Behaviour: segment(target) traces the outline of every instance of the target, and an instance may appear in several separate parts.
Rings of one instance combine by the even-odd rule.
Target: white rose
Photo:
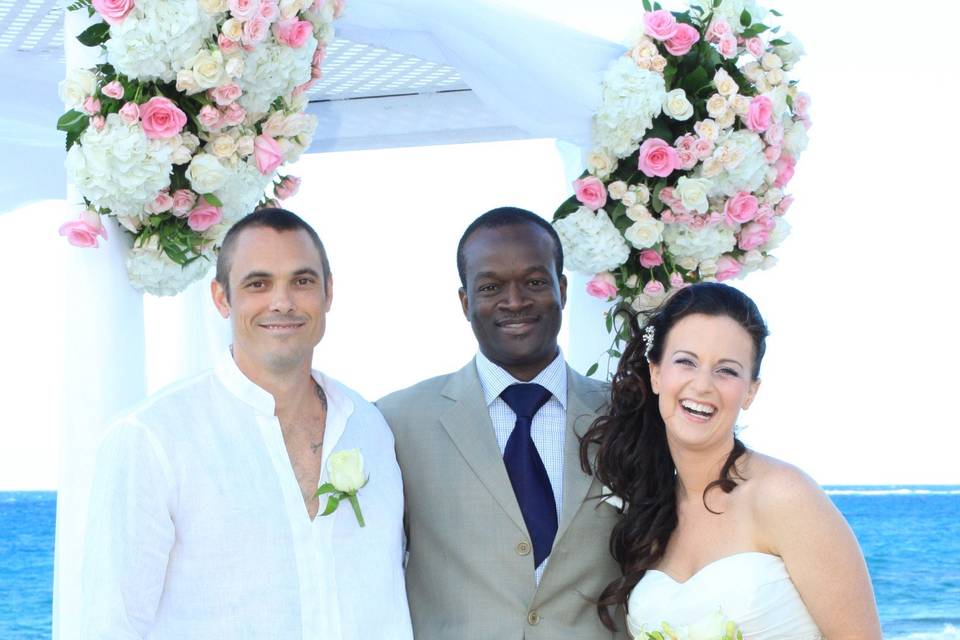
[[[648,217],[637,221],[624,232],[624,236],[627,241],[637,249],[641,249],[648,248],[660,242],[662,233],[664,229],[664,224],[652,217]]]
[[[779,262],[777,257],[770,255],[765,256],[762,264],[760,265],[762,270],[767,270],[774,267]]]
[[[200,92],[202,89],[197,81],[195,74],[190,70],[186,69],[182,69],[177,72],[176,79],[176,89],[190,95]]]
[[[759,251],[755,249],[747,252],[738,259],[744,266],[744,267],[752,270],[757,268],[764,262],[764,255]]]
[[[711,157],[704,160],[701,172],[704,177],[711,178],[720,174],[723,170],[723,163],[718,157]]]
[[[616,181],[609,184],[607,188],[609,196],[616,200],[622,199],[627,192],[628,187],[625,181]]]
[[[750,99],[745,96],[738,94],[732,98],[730,104],[732,109],[736,115],[743,116],[747,115],[749,112]]]
[[[227,81],[222,53],[218,50],[213,51],[205,49],[198,52],[193,59],[189,61],[187,66],[191,67],[198,85],[203,89],[211,89]]]
[[[235,18],[229,18],[223,23],[221,30],[224,36],[234,41],[238,41],[242,38],[243,32],[243,22]]]
[[[92,95],[96,87],[96,76],[87,69],[73,68],[68,71],[65,79],[60,82],[58,88],[61,101],[68,107],[78,107],[82,105],[86,98]]]
[[[756,90],[757,88],[758,93],[763,94],[770,92],[773,88],[773,86],[767,78],[765,73],[761,73],[755,82]]]
[[[244,59],[235,56],[228,59],[225,64],[225,73],[232,78],[236,78],[242,76],[244,69]]]
[[[647,208],[643,205],[639,204],[635,204],[626,209],[626,214],[628,218],[636,222],[644,219],[652,217]]]
[[[782,69],[774,69],[766,72],[766,78],[768,82],[772,85],[777,86],[782,84],[784,79],[784,75]]]
[[[280,0],[279,6],[281,15],[285,18],[291,18],[301,11],[304,7],[304,0]]]
[[[199,4],[204,11],[211,15],[223,12],[227,10],[227,0],[199,0]]]
[[[699,261],[696,257],[690,256],[681,256],[676,261],[677,265],[684,269],[684,270],[691,271],[697,268]]]
[[[717,118],[717,124],[720,128],[725,129],[729,129],[735,123],[736,113],[732,110],[729,109],[726,111]]]
[[[358,491],[367,481],[364,471],[363,457],[359,449],[349,449],[351,450],[338,451],[331,454],[328,461],[329,480],[338,491],[350,493]]]
[[[719,94],[714,94],[707,100],[706,107],[709,115],[713,118],[717,119],[728,111],[728,106],[726,98]]]
[[[254,151],[254,140],[253,136],[246,135],[248,136],[242,136],[236,140],[236,152],[242,157],[250,156]]]
[[[755,62],[751,62],[743,66],[741,70],[746,78],[751,82],[756,82],[757,80],[763,72],[761,66]]]
[[[763,196],[763,202],[771,206],[775,206],[781,202],[783,198],[783,191],[778,188],[770,188]]]
[[[715,276],[718,270],[718,265],[716,260],[712,258],[700,260],[698,271],[701,277],[711,277]]]
[[[739,87],[726,70],[721,67],[715,74],[713,81],[714,85],[721,96],[727,97],[732,96],[738,93]]]
[[[192,157],[192,152],[188,147],[181,145],[173,150],[171,157],[172,164],[178,165],[189,163]]]
[[[665,57],[658,55],[652,58],[650,62],[651,70],[657,73],[662,73],[665,69],[667,65],[667,61]]]
[[[587,155],[586,160],[586,165],[590,174],[602,180],[606,180],[617,167],[617,159],[602,150],[595,150]]]
[[[664,99],[663,110],[667,115],[676,120],[682,121],[688,119],[693,116],[694,111],[693,106],[687,98],[683,88],[678,88],[667,93]]]
[[[228,135],[220,135],[208,144],[206,148],[212,154],[220,158],[227,158],[233,155],[236,150],[236,142],[232,136]]]
[[[725,637],[727,624],[727,621],[723,613],[719,611],[702,620],[688,626],[687,630],[688,634],[688,640],[714,640]]]
[[[708,194],[712,186],[711,180],[700,178],[688,178],[683,176],[680,177],[674,190],[674,195],[680,199],[684,207],[691,211],[696,211],[700,213],[706,213],[709,207]]]
[[[638,203],[638,197],[636,192],[632,188],[624,194],[621,199],[625,207],[630,207]]]
[[[803,151],[807,148],[809,140],[805,126],[800,122],[794,122],[786,131],[783,142],[783,149],[795,158]]]
[[[788,32],[787,34],[780,36],[780,39],[788,43],[787,45],[777,46],[774,50],[777,55],[782,59],[784,69],[790,70],[805,52],[802,43],[793,34]]]
[[[770,53],[768,52],[763,55],[761,59],[761,64],[764,70],[768,71],[776,69],[781,69],[783,65],[781,58],[775,53]]]
[[[694,129],[699,137],[707,140],[716,141],[719,135],[719,128],[713,119],[705,119],[694,124]]]
[[[185,130],[181,135],[182,144],[186,147],[192,152],[196,151],[199,146],[200,141],[198,137],[194,134]]]
[[[635,274],[631,274],[625,281],[625,287],[629,289],[636,289],[639,283],[639,277]]]
[[[220,188],[228,176],[229,172],[215,156],[209,154],[201,153],[193,158],[186,172],[186,176],[195,191],[201,194],[213,192]]]
[[[635,192],[636,196],[636,202],[640,204],[647,205],[650,200],[650,193],[649,189],[646,185],[642,184],[638,184],[631,187],[630,189]]]

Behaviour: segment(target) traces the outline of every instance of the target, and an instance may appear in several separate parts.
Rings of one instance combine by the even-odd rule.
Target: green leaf
[[[653,208],[656,213],[660,213],[666,207],[660,198],[660,193],[667,185],[666,180],[659,180],[655,186],[651,194],[651,200]]]
[[[100,22],[89,27],[76,37],[79,41],[86,46],[91,47],[101,45],[109,39],[109,33],[110,25],[105,22]]]
[[[749,27],[752,22],[752,18],[748,10],[744,9],[740,16],[740,24],[744,27]]]
[[[609,356],[614,358],[618,358],[622,355],[618,350],[611,348],[606,352]]]
[[[586,377],[589,377],[593,375],[598,369],[598,363],[593,363],[587,370],[585,374]]]
[[[608,313],[606,316],[605,321],[606,329],[609,334],[612,331],[613,323],[613,318],[612,314]]]
[[[778,17],[782,17],[783,14],[780,12],[774,9],[769,9],[769,12],[773,15]]]
[[[202,197],[210,204],[216,207],[222,207],[223,205],[222,201],[216,196],[212,193],[205,193]]]
[[[358,522],[360,527],[365,527],[365,522],[362,514],[357,496],[353,494],[348,498]]]
[[[328,500],[325,510],[320,514],[324,516],[332,514],[336,510],[339,505],[340,500],[337,496],[331,495]]]
[[[77,132],[73,131],[67,132],[66,139],[66,150],[68,151],[74,144],[78,142],[83,130]]]
[[[714,0],[713,4],[713,8],[715,9],[719,7],[722,3],[723,0]]]
[[[71,109],[65,113],[58,119],[56,128],[61,131],[72,132],[82,131],[89,125],[89,115],[74,109]]]
[[[648,12],[652,12],[653,10],[649,0],[642,0],[642,5],[645,11]]]
[[[776,46],[786,46],[790,43],[786,41],[778,38],[771,41],[770,42],[771,45]]]
[[[328,493],[335,492],[336,490],[332,483],[327,482],[321,485],[313,496],[317,497],[323,494]]]

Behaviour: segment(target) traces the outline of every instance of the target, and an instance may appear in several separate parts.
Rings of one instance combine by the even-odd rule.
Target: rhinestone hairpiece
[[[642,339],[645,345],[644,358],[649,361],[649,357],[654,345],[655,327],[652,325],[648,325],[644,330]]]

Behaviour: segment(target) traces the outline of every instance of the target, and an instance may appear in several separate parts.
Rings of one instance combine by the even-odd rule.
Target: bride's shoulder
[[[780,517],[783,511],[795,512],[811,507],[827,499],[819,485],[807,474],[796,466],[769,456],[752,451],[743,473],[748,477],[748,499],[756,515],[760,517],[767,516]]]

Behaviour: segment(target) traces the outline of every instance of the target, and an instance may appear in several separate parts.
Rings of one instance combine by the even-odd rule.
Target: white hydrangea
[[[591,276],[602,271],[611,271],[625,263],[629,256],[630,250],[619,230],[615,227],[604,210],[600,209],[596,213],[585,207],[580,207],[576,212],[554,223],[555,228],[561,241],[567,263],[571,269]]]
[[[238,103],[250,114],[266,113],[276,98],[290,94],[295,87],[310,80],[312,58],[317,45],[316,39],[312,36],[300,47],[294,48],[278,44],[271,35],[249,54],[245,62],[243,74],[237,81],[243,92]]]
[[[759,188],[763,183],[768,166],[763,153],[763,143],[759,135],[751,131],[745,130],[722,132],[716,143],[713,158],[721,161],[722,170],[716,176],[708,176],[713,183],[709,193],[710,197],[726,196],[730,197],[741,191],[752,192]],[[703,177],[704,164],[700,164],[695,173],[695,177],[699,178]]]
[[[166,254],[161,251],[156,237],[152,237],[141,247],[133,247],[126,257],[126,269],[131,283],[136,289],[159,296],[172,296],[182,291],[190,284],[203,278],[215,262],[215,256],[211,253],[207,253],[183,267],[172,261]]]
[[[785,130],[784,139],[782,145],[783,150],[794,158],[797,158],[808,146],[809,140],[806,128],[802,122],[796,121],[786,125]]]
[[[266,186],[272,182],[272,176],[261,174],[255,165],[251,162],[238,162],[236,167],[232,170],[223,184],[215,193],[222,203],[223,223],[229,226],[253,211],[255,206],[264,198]]]
[[[774,229],[771,232],[766,243],[760,248],[763,253],[767,253],[777,248],[789,234],[791,229],[790,224],[782,217],[776,217]]]
[[[127,125],[117,113],[107,115],[105,126],[98,132],[92,125],[81,135],[79,143],[73,145],[67,155],[66,165],[70,178],[82,195],[98,207],[106,208],[116,215],[138,215],[143,211],[146,204],[154,200],[159,191],[168,186],[172,163],[169,146],[158,140],[148,140],[139,124]]]
[[[203,45],[205,40],[216,34],[217,26],[215,18],[201,8],[197,0],[137,0],[134,10],[121,22],[110,27],[110,38],[106,44],[108,59],[121,74],[143,81],[158,79],[164,82],[172,82],[178,73]]]
[[[724,225],[707,226],[697,229],[678,224],[667,225],[663,233],[663,238],[669,252],[677,261],[686,264],[692,264],[694,260],[698,262],[717,259],[720,255],[732,251],[736,245],[736,238],[732,229]]]
[[[785,35],[781,35],[777,38],[784,41],[788,44],[774,47],[774,52],[782,59],[784,70],[790,70],[806,52],[800,40],[793,34],[788,31]]]
[[[663,77],[656,73],[640,68],[630,57],[622,56],[609,66],[604,75],[601,105],[593,121],[593,137],[595,142],[613,156],[620,158],[626,157],[636,149],[643,136],[652,124],[652,120],[661,113],[666,93]]]

